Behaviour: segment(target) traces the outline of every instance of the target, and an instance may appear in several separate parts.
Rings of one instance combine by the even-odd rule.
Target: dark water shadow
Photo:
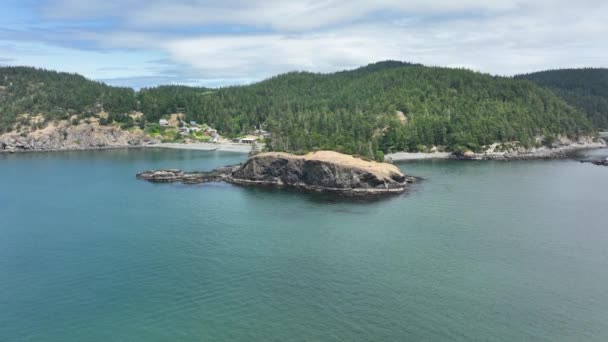
[[[329,192],[303,190],[290,187],[270,186],[271,185],[258,186],[260,185],[253,186],[232,184],[221,182],[212,182],[197,184],[184,184],[180,182],[168,183],[150,183],[151,185],[161,187],[170,187],[177,190],[184,191],[195,189],[203,191],[206,189],[220,189],[228,191],[232,189],[238,189],[244,192],[245,195],[260,199],[267,196],[283,196],[287,201],[291,197],[296,197],[300,200],[304,199],[313,203],[326,204],[339,204],[343,203],[354,204],[365,204],[389,201],[408,196],[419,191],[421,179],[417,182],[409,185],[403,193],[389,193],[369,195],[351,195]]]
[[[418,183],[414,184],[410,184],[404,192],[400,193],[389,193],[369,195],[351,195],[329,192],[303,190],[290,187],[268,186],[254,186],[232,185],[241,189],[247,194],[255,197],[271,195],[276,196],[294,197],[318,204],[341,204],[345,203],[350,204],[363,205],[373,203],[378,203],[390,201],[407,196],[416,191]],[[336,211],[344,210],[343,208]]]

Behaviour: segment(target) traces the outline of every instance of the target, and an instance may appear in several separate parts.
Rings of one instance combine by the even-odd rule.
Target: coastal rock
[[[276,152],[261,153],[251,157],[242,165],[230,166],[207,172],[193,172],[189,173],[174,169],[147,171],[137,174],[137,178],[155,182],[169,182],[200,183],[216,181],[222,181],[234,184],[249,185],[284,186],[304,190],[330,192],[352,195],[371,195],[376,194],[399,193],[404,191],[408,183],[413,182],[415,178],[406,176],[395,166],[390,164],[368,161],[331,151],[321,151],[301,156]]]
[[[236,167],[232,166],[220,168],[207,172],[202,171],[194,172],[187,172],[177,169],[169,169],[145,171],[137,174],[135,178],[146,180],[151,182],[160,183],[181,182],[187,184],[195,184],[209,182],[223,181],[230,177],[230,176]]]
[[[590,163],[599,166],[608,166],[608,158],[607,158],[603,160],[582,160],[579,162],[584,163]]]
[[[287,186],[311,190],[318,190],[340,192],[400,192],[404,190],[407,183],[406,176],[395,166],[390,164],[367,161],[335,152],[327,151],[322,151],[300,156],[284,153],[262,153],[254,156],[234,172],[231,177],[231,182],[242,184],[257,184]]]
[[[158,143],[158,140],[147,136],[142,131],[127,131],[115,126],[103,126],[97,123],[84,123],[76,125],[72,125],[66,121],[61,121],[56,123],[50,123],[44,128],[32,131],[19,133],[13,132],[0,135],[0,152],[56,151],[67,150],[82,150],[137,146],[143,146]]]
[[[184,180],[185,173],[181,170],[177,169],[169,169],[165,170],[159,170],[147,171],[140,173],[136,175],[137,178],[156,182],[175,182]]]
[[[572,141],[561,137],[553,144],[549,147],[545,146],[526,148],[515,143],[508,143],[504,144],[496,143],[488,146],[486,150],[482,152],[476,153],[469,151],[462,153],[455,153],[450,156],[452,159],[473,160],[499,160],[503,161],[510,160],[524,160],[547,159],[553,159],[566,158],[577,150],[586,149],[603,148],[607,147],[606,140],[583,136],[576,141]],[[496,148],[501,145],[509,147],[505,150],[500,150]]]
[[[462,153],[462,157],[465,159],[474,159],[476,156],[477,155],[473,152],[471,151],[466,151]]]

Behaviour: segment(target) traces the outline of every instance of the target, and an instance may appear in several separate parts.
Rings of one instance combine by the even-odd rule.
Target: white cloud
[[[333,0],[297,0],[293,1],[277,0],[231,0],[217,1],[201,0],[173,1],[169,2],[157,0],[94,0],[85,2],[76,0],[55,0],[45,7],[43,12],[51,18],[70,19],[115,17],[123,18],[128,25],[137,26],[146,26],[153,25],[172,26],[222,24],[267,26],[280,30],[294,31],[321,28],[350,22],[354,20],[365,19],[367,15],[380,11],[404,14],[467,12],[475,11],[490,12],[514,10],[529,2],[521,0],[486,1],[476,0],[452,0],[440,1],[418,0],[353,0],[349,1]],[[547,4],[548,0],[536,1]]]
[[[449,1],[440,3],[422,0],[384,0],[370,1],[354,0],[350,1],[322,0],[284,1],[268,0],[266,1],[232,1],[212,2],[204,1],[181,4],[154,3],[149,5],[134,18],[133,23],[140,26],[155,25],[185,25],[226,24],[264,26],[268,26],[278,30],[298,31],[322,28],[351,22],[359,19],[363,19],[369,14],[378,11],[392,11],[405,14],[410,13],[430,12],[435,13],[448,13],[452,11],[485,11],[510,10],[516,8],[520,1],[485,2],[474,0]]]
[[[292,70],[304,70],[328,72],[388,59],[404,60],[434,65],[466,67],[490,73],[507,75],[547,68],[605,64],[608,59],[608,50],[603,43],[608,35],[608,26],[601,15],[588,15],[585,21],[568,21],[569,15],[564,13],[543,18],[533,15],[510,15],[483,18],[409,23],[369,23],[310,33],[293,34],[287,33],[252,35],[209,36],[169,40],[163,47],[175,61],[189,65],[205,74],[219,76],[242,77],[246,75],[261,77]]]
[[[212,80],[213,84],[255,80],[291,70],[304,70],[326,72],[350,68],[381,60],[394,59],[434,65],[470,68],[481,71],[504,75],[550,68],[580,66],[607,66],[608,50],[605,41],[608,36],[608,22],[604,17],[608,10],[608,3],[597,0],[539,0],[533,1],[513,0],[493,1],[471,0],[436,1],[426,0],[385,0],[369,1],[305,0],[299,1],[187,0],[168,2],[157,0],[94,0],[85,2],[73,0],[54,0],[42,10],[46,18],[76,23],[96,19],[111,23],[111,29],[97,30],[83,28],[49,34],[57,41],[64,40],[63,46],[75,39],[88,42],[102,51],[133,51],[142,56],[149,52],[168,57],[164,64],[148,67],[142,77],[167,77],[173,80],[181,78],[190,82],[195,78]]]

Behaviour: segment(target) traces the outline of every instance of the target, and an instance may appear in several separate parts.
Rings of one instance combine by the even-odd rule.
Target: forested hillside
[[[296,72],[280,75],[252,85],[213,89],[179,86],[165,86],[142,90],[136,93],[129,89],[111,87],[73,75],[26,68],[0,68],[1,125],[6,131],[18,114],[44,112],[52,119],[76,113],[103,109],[118,116],[131,111],[142,111],[149,123],[174,112],[183,111],[188,119],[208,123],[227,135],[239,135],[262,125],[273,135],[267,146],[274,150],[301,151],[329,149],[380,159],[381,152],[424,149],[433,145],[445,146],[453,150],[465,147],[472,149],[495,142],[517,141],[529,146],[537,135],[554,136],[558,134],[573,136],[591,131],[591,124],[579,111],[568,105],[549,90],[525,81],[487,75],[460,69],[437,68],[390,61],[370,65],[356,70],[327,74]]]
[[[454,149],[465,147],[473,149],[498,141],[519,141],[524,144],[531,144],[536,135],[574,135],[591,130],[589,122],[576,110],[566,104],[551,92],[528,82],[480,74],[465,70],[427,67],[396,62],[384,62],[351,71],[331,74],[317,74],[300,72],[281,75],[250,86],[232,87],[215,90],[180,87],[165,87],[142,90],[138,95],[142,108],[147,117],[156,119],[171,109],[184,108],[189,117],[212,124],[222,131],[235,134],[265,123],[273,135],[271,147],[278,150],[296,150],[330,149],[369,156],[379,151],[415,150],[439,144]],[[405,114],[405,122],[398,120],[397,110]]]
[[[137,107],[134,89],[126,88],[112,87],[99,82],[89,80],[79,75],[25,67],[1,67],[0,72],[0,133],[9,130],[15,122],[19,114],[34,114],[43,113],[47,121],[59,119],[66,119],[73,115],[85,116],[93,114],[103,108],[109,113],[116,114],[117,117],[129,112]]]
[[[551,70],[516,76],[519,79],[526,79],[551,89],[568,103],[584,112],[596,127],[604,129],[608,129],[608,69],[587,68],[585,69],[573,69]]]

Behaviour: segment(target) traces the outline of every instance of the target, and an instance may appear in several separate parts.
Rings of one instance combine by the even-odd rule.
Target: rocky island
[[[415,178],[404,174],[394,165],[364,160],[351,156],[331,151],[319,151],[300,156],[286,153],[274,152],[261,153],[251,157],[244,163],[240,165],[224,167],[208,172],[186,172],[174,169],[146,171],[135,175],[139,179],[143,179],[152,182],[181,182],[187,184],[192,184],[210,182],[224,182],[241,185],[272,186],[286,187],[308,191],[327,192],[349,195],[377,195],[404,192],[408,183],[413,182]]]

